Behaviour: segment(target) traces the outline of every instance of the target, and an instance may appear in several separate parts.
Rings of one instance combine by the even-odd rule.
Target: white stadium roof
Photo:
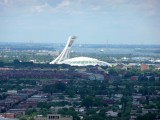
[[[100,61],[97,59],[92,58],[88,57],[77,57],[69,59],[59,62],[61,63],[58,64],[68,64],[72,66],[90,66],[88,65],[95,66],[97,65],[102,66],[110,66],[111,68],[112,65],[106,62],[102,61]]]

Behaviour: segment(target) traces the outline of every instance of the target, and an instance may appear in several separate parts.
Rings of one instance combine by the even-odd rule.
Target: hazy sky
[[[160,44],[160,0],[0,0],[0,42],[28,42],[30,41],[44,43],[65,43],[69,36],[70,35],[76,35],[78,38],[76,43],[92,43],[107,44],[105,43],[114,44]]]

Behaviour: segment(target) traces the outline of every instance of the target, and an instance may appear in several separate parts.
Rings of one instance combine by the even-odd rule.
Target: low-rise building
[[[8,118],[15,118],[17,116],[13,113],[0,113],[0,117]],[[0,119],[1,120],[1,118]]]
[[[48,114],[47,117],[43,117],[42,115],[39,115],[34,118],[36,120],[73,120],[73,117],[71,116],[63,116],[59,114]]]
[[[117,112],[110,111],[106,112],[107,116],[116,117],[118,116],[118,112]]]

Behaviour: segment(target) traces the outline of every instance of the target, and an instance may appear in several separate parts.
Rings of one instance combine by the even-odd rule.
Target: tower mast
[[[76,36],[70,36],[68,39],[67,43],[65,47],[58,57],[56,59],[49,63],[52,64],[56,64],[60,62],[69,58],[69,52],[72,45],[76,38]]]

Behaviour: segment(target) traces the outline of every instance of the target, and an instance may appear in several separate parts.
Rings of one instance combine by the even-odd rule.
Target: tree
[[[20,120],[26,120],[28,119],[24,116],[23,116],[18,119]]]
[[[149,114],[142,115],[137,117],[137,120],[155,120],[156,118],[156,114],[154,113],[147,113]]]
[[[29,120],[35,120],[34,117],[30,117]]]
[[[92,118],[91,120],[105,120],[105,118],[98,115],[99,114],[94,114],[93,113]]]
[[[17,59],[16,58],[13,62],[14,65],[19,65],[20,63],[21,62]]]
[[[57,90],[61,92],[65,90],[66,89],[66,85],[63,83],[59,82],[54,85],[56,89]]]
[[[103,104],[102,99],[100,98],[95,98],[93,102],[93,105],[96,106],[102,106]]]
[[[70,109],[64,108],[63,108],[59,110],[58,113],[59,114],[65,115],[69,115],[73,117],[73,120],[80,120],[80,119],[77,112],[76,112],[74,108],[68,108]]]
[[[36,109],[28,109],[26,112],[27,115],[32,115],[38,112],[37,111]]]
[[[42,90],[47,93],[51,93],[51,94],[55,92],[61,92],[65,91],[66,87],[67,86],[63,83],[59,82],[53,85],[48,85],[44,86]]]
[[[1,62],[0,60],[0,67],[3,67],[4,66],[4,62]]]
[[[103,118],[107,117],[106,116],[106,110],[105,109],[101,109],[99,113],[99,116]]]
[[[93,98],[90,96],[85,97],[82,101],[82,105],[86,107],[87,108],[91,107],[93,104]]]
[[[118,70],[115,68],[110,68],[109,71],[110,74],[113,75],[118,75]]]
[[[37,104],[37,107],[42,109],[43,108],[49,109],[51,107],[46,103],[48,102],[41,102]]]
[[[157,108],[160,109],[160,102],[159,100],[156,104]]]
[[[40,109],[39,114],[41,114],[45,116],[50,113],[50,110],[45,108],[41,108],[43,109]]]

